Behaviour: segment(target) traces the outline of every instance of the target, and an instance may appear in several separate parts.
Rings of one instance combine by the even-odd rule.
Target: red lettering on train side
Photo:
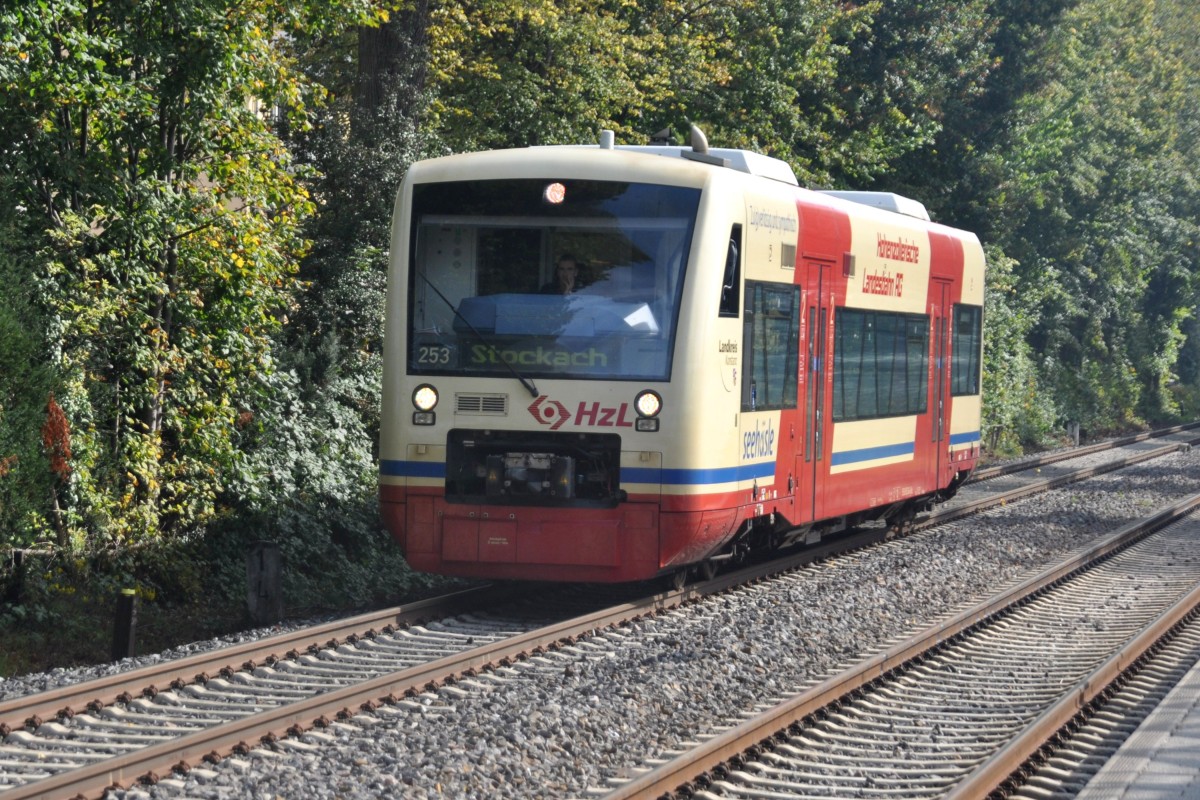
[[[622,403],[619,408],[619,414],[616,423],[616,427],[632,427],[634,423],[626,418],[629,408],[629,403]]]
[[[597,424],[596,420],[600,409],[600,404],[596,402],[591,403],[589,408],[587,402],[580,402],[575,418],[574,423],[576,426],[589,425],[593,426]]]

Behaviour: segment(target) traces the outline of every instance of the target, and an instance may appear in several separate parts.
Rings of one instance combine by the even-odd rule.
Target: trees
[[[161,5],[142,0],[17,0],[0,13],[0,342],[0,525],[31,538],[125,540],[193,530],[224,507],[287,494],[343,498],[369,490],[388,225],[393,193],[411,159],[448,150],[592,141],[607,126],[628,142],[697,121],[715,145],[753,148],[786,159],[809,185],[897,189],[921,198],[940,220],[980,232],[998,266],[989,315],[1018,361],[997,355],[1000,386],[1042,386],[1053,394],[1043,408],[1098,430],[1173,411],[1175,378],[1196,381],[1197,209],[1197,11],[1185,0],[971,0],[952,9],[924,0],[848,4],[829,0],[625,0],[584,6],[576,0],[411,0],[386,11],[364,0],[320,4],[197,0]],[[67,414],[71,473],[53,473],[40,439],[51,394]],[[1007,393],[992,428],[1016,424]]]
[[[49,322],[39,301],[42,291],[36,276],[25,270],[25,263],[33,257],[20,228],[22,221],[19,214],[0,217],[0,301],[0,473],[0,530],[25,533],[19,541],[31,539],[30,527],[37,527],[43,535],[58,537],[48,519],[52,493],[57,479],[41,449],[40,429],[45,419],[47,401],[55,387],[54,372],[46,362],[45,332]],[[0,175],[0,196],[13,191],[11,175]]]
[[[448,0],[431,7],[430,30],[430,127],[453,151],[594,141],[602,128],[612,128],[631,140],[643,140],[669,120],[678,125],[689,88],[722,80],[722,64],[716,63],[713,52],[716,40],[729,30],[731,14],[749,5],[745,0],[692,4],[677,1],[583,3],[578,0]]]
[[[429,6],[431,129],[454,150],[594,141],[600,128],[613,128],[624,141],[643,141],[662,128],[684,131],[690,121],[702,125],[715,145],[752,148],[790,161],[805,183],[854,186],[893,169],[900,156],[931,143],[946,114],[972,92],[989,69],[987,4],[980,0],[950,9],[918,0],[848,4],[827,0],[751,2],[747,0],[620,2],[583,5],[573,0],[544,0],[534,4],[497,0],[449,0]]]
[[[1163,389],[1170,380],[1182,338],[1180,324],[1195,303],[1195,254],[1194,177],[1178,149],[1181,131],[1176,109],[1192,106],[1181,78],[1188,73],[1156,24],[1154,2],[1090,0],[1069,11],[1047,40],[1037,70],[1036,88],[1014,103],[1007,141],[985,157],[998,181],[987,207],[995,223],[988,232],[1019,264],[1016,272],[1021,291],[1036,299],[1036,321],[1029,340],[1042,357],[1044,375],[1065,414],[1093,432],[1110,431],[1146,416],[1161,418],[1172,409]]]
[[[240,444],[256,423],[257,408],[276,391],[272,340],[291,309],[297,256],[306,248],[299,225],[315,208],[273,126],[285,117],[300,123],[308,93],[281,45],[289,33],[310,29],[321,20],[366,20],[368,8],[351,0],[318,9],[270,0],[234,3],[212,0],[162,4],[137,0],[63,0],[57,3],[19,2],[0,12],[4,56],[0,73],[0,172],[7,176],[0,217],[12,254],[3,265],[21,293],[6,303],[8,317],[29,320],[28,339],[46,356],[39,382],[50,387],[66,412],[72,443],[71,473],[61,495],[63,519],[71,540],[131,541],[189,530],[215,514],[221,493],[245,463]],[[31,415],[0,419],[6,438],[30,453]],[[25,539],[47,528],[45,504],[30,496],[23,501]],[[41,467],[22,457],[8,472],[21,471],[26,482]],[[45,405],[46,397],[29,397],[27,406]]]

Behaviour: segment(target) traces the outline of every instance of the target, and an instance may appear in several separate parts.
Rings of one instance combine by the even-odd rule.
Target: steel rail
[[[963,505],[932,512],[916,521],[915,527],[926,528],[961,519],[989,508],[1067,485],[1131,466],[1175,452],[1182,451],[1200,442],[1200,436],[1190,441],[1173,443],[1098,465],[1077,470],[1063,475],[1036,480],[1024,486],[997,494],[987,496]]]
[[[96,704],[110,705],[126,696],[140,696],[179,681],[191,684],[205,674],[214,675],[225,669],[242,670],[251,662],[261,665],[273,657],[283,659],[289,651],[305,651],[312,647],[324,647],[391,626],[415,625],[428,620],[476,610],[491,603],[513,598],[519,591],[513,587],[487,585],[277,635],[255,641],[222,648],[13,699],[0,703],[0,740],[8,732],[56,718],[70,716]],[[882,533],[866,530],[858,535],[841,537],[767,564],[748,567],[666,594],[670,596],[681,591],[698,596],[722,591],[743,582],[767,577],[882,540]]]
[[[1121,447],[1155,438],[1159,438],[1180,433],[1200,427],[1200,422],[1193,422],[1160,429],[1134,434],[1105,441],[1032,457],[1007,464],[981,468],[974,471],[969,482],[974,483],[1063,461]]]
[[[246,739],[269,739],[310,727],[329,715],[354,714],[349,710],[424,687],[432,688],[474,670],[521,657],[524,653],[641,616],[648,612],[666,609],[885,539],[883,530],[867,530],[833,539],[768,563],[754,565],[705,581],[581,617],[332,692],[180,738],[86,768],[77,769],[0,792],[0,800],[61,796],[69,789],[79,794],[102,791],[110,786],[247,746]],[[72,687],[64,687],[0,704],[0,724],[26,725],[41,722],[35,717],[67,715],[89,703],[109,704],[156,683],[191,682],[195,673],[240,668],[285,651],[318,646],[390,625],[401,625],[478,608],[485,598],[513,594],[512,588],[479,587],[450,595],[330,623],[135,670]],[[1096,468],[1091,468],[991,497],[968,512],[1163,455],[1185,445],[1175,444]],[[921,522],[922,527],[947,521],[946,515],[936,515]],[[872,667],[881,674],[896,663],[889,659]],[[858,687],[848,684],[843,693]]]
[[[1012,780],[1021,783],[1018,773],[1053,737],[1085,712],[1093,701],[1108,691],[1109,687],[1130,670],[1178,625],[1200,610],[1200,583],[1191,592],[1165,611],[1147,628],[1040,715],[1015,738],[979,766],[945,796],[949,800],[969,800],[990,795]]]
[[[240,669],[248,662],[260,663],[293,650],[304,650],[386,627],[420,623],[428,619],[460,613],[512,595],[512,588],[487,585],[373,612],[144,667],[77,684],[0,702],[0,734],[45,720],[80,712],[89,705],[110,705],[124,695],[141,694],[143,690],[181,680],[189,682],[206,673],[213,674],[225,669]],[[1181,443],[1146,453],[1118,463],[1039,482],[967,505],[934,513],[917,522],[921,528],[956,520],[992,506],[1152,458],[1186,445]],[[786,561],[785,569],[833,555],[877,538],[869,534],[864,538],[810,549],[811,557]],[[1199,422],[1133,436],[1082,451],[1073,451],[1067,458],[1199,427]],[[1031,462],[1021,469],[1034,467]]]
[[[604,795],[605,800],[623,800],[668,796],[755,746],[768,740],[795,724],[897,668],[920,657],[950,639],[1052,585],[1094,561],[1117,551],[1200,508],[1200,493],[1164,507],[1148,517],[1122,527],[1097,544],[1009,589],[874,656],[806,690],[792,698],[712,738]]]
[[[388,627],[418,624],[424,620],[478,608],[481,603],[513,595],[512,589],[485,585],[441,596],[280,634],[256,641],[226,647],[103,677],[83,683],[59,688],[0,702],[0,739],[8,731],[19,729],[32,722],[35,726],[43,720],[78,712],[95,702],[108,706],[125,694],[140,694],[148,687],[169,685],[176,680],[191,682],[204,673],[215,674],[226,668],[242,669],[247,661],[262,662],[273,656],[281,657],[290,650],[305,650],[312,646],[325,646],[331,639],[339,642],[349,637]]]
[[[2,800],[25,800],[92,794],[183,763],[194,763],[212,754],[240,749],[313,726],[322,719],[352,716],[356,709],[371,708],[373,703],[394,701],[409,691],[433,688],[478,669],[519,657],[540,647],[549,647],[586,633],[679,603],[689,592],[685,589],[614,607],[552,625],[354,685],[335,689],[291,704],[241,718],[101,762],[25,784],[0,792]]]
[[[300,701],[218,725],[107,760],[0,791],[0,800],[28,800],[97,795],[110,788],[145,778],[155,779],[156,774],[249,748],[256,743],[295,734],[330,720],[353,716],[355,709],[370,710],[382,702],[393,702],[411,692],[434,689],[485,668],[518,660],[533,652],[571,642],[581,636],[731,589],[857,546],[848,542],[832,543],[796,554],[790,558],[751,566],[702,582],[624,603],[354,685],[339,688]]]

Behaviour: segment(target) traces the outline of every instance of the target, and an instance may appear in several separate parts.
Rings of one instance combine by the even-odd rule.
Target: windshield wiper
[[[453,305],[433,282],[422,272],[418,272],[419,277],[425,282],[450,309],[455,316],[476,336],[494,358],[505,366],[512,375],[523,385],[534,399],[541,395],[532,380],[524,376],[508,361],[503,358],[492,343]]]

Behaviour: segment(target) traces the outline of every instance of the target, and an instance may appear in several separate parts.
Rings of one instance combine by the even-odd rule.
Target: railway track
[[[1176,627],[1192,622],[1200,612],[1200,554],[1193,552],[1200,519],[1189,515],[1200,506],[1198,494],[1115,533],[1066,562],[917,635],[684,752],[606,795],[609,800],[640,797],[813,797],[817,796],[978,798],[1022,782],[1022,767]]]
[[[1027,766],[1028,778],[1012,789],[1009,796],[1026,800],[1067,800],[1078,797],[1097,800],[1117,794],[1124,785],[1119,775],[1134,774],[1140,766],[1119,752],[1130,736],[1140,736],[1139,726],[1158,711],[1161,702],[1173,694],[1179,695],[1177,687],[1200,660],[1200,619],[1193,617],[1169,636],[1133,670],[1109,688],[1106,698],[1089,706],[1088,713],[1065,730]],[[1111,769],[1117,771],[1118,779],[1110,782],[1104,774]]]
[[[993,506],[1006,504],[1033,495],[1150,460],[1176,450],[1185,450],[1200,442],[1200,424],[1177,427],[1125,438],[1120,444],[1107,442],[1089,446],[1067,456],[1057,453],[983,471],[962,488],[955,497],[940,506],[920,524],[926,526],[944,523],[967,516]]]
[[[882,531],[868,531],[799,553],[784,562],[743,570],[680,590],[613,604],[581,614],[563,613],[547,619],[545,598],[538,598],[536,614],[516,614],[522,599],[484,589],[406,608],[390,610],[120,676],[0,704],[0,731],[6,734],[0,749],[0,798],[95,795],[108,788],[215,759],[351,718],[384,702],[401,706],[423,691],[454,682],[471,684],[485,667],[510,663],[558,647],[567,647],[593,631],[655,613],[882,538]],[[510,611],[491,617],[469,612],[508,602]],[[1180,447],[1182,442],[1167,442],[1161,452]],[[513,618],[523,619],[522,630],[512,630]],[[404,655],[405,640],[416,646]],[[600,604],[594,597],[579,603]],[[159,726],[151,732],[137,726]],[[1010,502],[1005,494],[994,502]]]
[[[976,469],[971,478],[971,482],[975,483],[1010,474],[1030,470],[1089,455],[1157,439],[1163,439],[1187,442],[1194,441],[1194,432],[1200,429],[1200,421],[1181,425],[1167,427],[1102,441],[1087,445],[1046,453],[1004,464]]]

